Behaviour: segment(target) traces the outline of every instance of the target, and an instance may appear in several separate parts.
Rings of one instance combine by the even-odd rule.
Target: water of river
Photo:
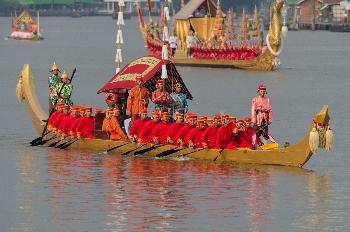
[[[77,232],[92,231],[348,231],[350,226],[349,141],[349,88],[350,34],[323,32],[290,32],[284,44],[284,50],[281,56],[282,66],[275,72],[258,72],[223,69],[177,67],[195,98],[190,104],[193,111],[210,115],[214,113],[228,113],[243,117],[249,114],[250,100],[255,94],[257,85],[263,83],[267,85],[274,109],[274,121],[271,131],[280,142],[286,141],[295,142],[303,137],[313,114],[319,111],[324,104],[329,104],[331,120],[335,134],[335,147],[331,153],[319,152],[305,165],[304,169],[272,166],[241,165],[186,161],[173,161],[123,157],[78,151],[69,151],[38,147],[29,147],[28,142],[36,136],[24,106],[16,101],[15,90],[19,72],[23,64],[29,63],[32,67],[40,101],[47,106],[47,70],[54,61],[69,72],[76,66],[78,70],[74,82],[73,100],[81,105],[103,106],[103,96],[94,94],[114,73],[115,22],[108,17],[72,18],[53,18],[42,18],[41,23],[46,40],[38,42],[25,42],[0,39],[0,194],[0,231],[73,231]],[[136,19],[126,20],[124,54],[124,63],[145,54]],[[0,36],[4,39],[10,32],[10,18],[0,18]]]

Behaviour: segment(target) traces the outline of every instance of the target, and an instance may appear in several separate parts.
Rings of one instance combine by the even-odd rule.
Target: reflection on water
[[[274,166],[237,165],[190,161],[158,160],[141,157],[135,158],[96,154],[83,152],[48,149],[45,167],[37,167],[39,158],[34,154],[28,154],[29,149],[25,148],[17,162],[17,169],[20,174],[18,182],[16,199],[21,220],[16,222],[16,231],[36,231],[32,214],[37,208],[40,212],[47,213],[44,224],[53,231],[90,231],[197,231],[230,231],[235,228],[239,231],[270,231],[276,228],[283,228],[283,220],[280,225],[275,217],[296,213],[300,214],[302,221],[292,217],[290,221],[294,228],[309,231],[321,228],[329,228],[328,213],[330,176],[320,176],[313,172],[304,169]],[[287,212],[278,208],[278,204],[285,200],[278,192],[282,190],[278,187],[286,180],[294,187],[295,195],[288,194],[290,205]],[[41,188],[39,196],[31,194],[33,188]],[[298,206],[307,205],[307,210],[303,213]],[[294,206],[293,201],[300,202]],[[299,180],[296,184],[292,180]]]

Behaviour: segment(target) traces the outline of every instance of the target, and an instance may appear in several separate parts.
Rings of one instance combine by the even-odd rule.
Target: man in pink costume
[[[268,139],[272,141],[270,142],[275,142],[273,138],[269,135],[268,131],[268,127],[272,122],[273,117],[272,116],[272,108],[271,101],[266,95],[266,86],[262,85],[258,85],[258,94],[257,96],[253,98],[252,102],[251,111],[251,120],[254,125],[256,132],[257,133],[253,135],[253,147],[256,147],[256,141],[261,135],[266,139]]]

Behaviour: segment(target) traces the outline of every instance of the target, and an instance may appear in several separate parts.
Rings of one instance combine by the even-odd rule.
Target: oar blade
[[[164,157],[177,152],[184,149],[185,148],[174,147],[176,148],[173,148],[169,150],[165,151],[161,153],[156,156],[157,157],[159,158]]]
[[[32,146],[36,146],[36,144],[40,143],[42,141],[42,137],[41,136],[31,141],[30,144]]]
[[[153,145],[152,147],[146,148],[139,151],[137,151],[133,154],[136,156],[142,154],[143,154],[150,151],[158,148],[164,145]]]

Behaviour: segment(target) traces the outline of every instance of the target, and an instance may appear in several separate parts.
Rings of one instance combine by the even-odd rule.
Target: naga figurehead
[[[272,18],[270,24],[267,40],[270,52],[277,56],[280,52],[282,43],[281,40],[281,12],[283,7],[284,1],[285,0],[275,0],[275,1],[271,9],[272,11]]]

